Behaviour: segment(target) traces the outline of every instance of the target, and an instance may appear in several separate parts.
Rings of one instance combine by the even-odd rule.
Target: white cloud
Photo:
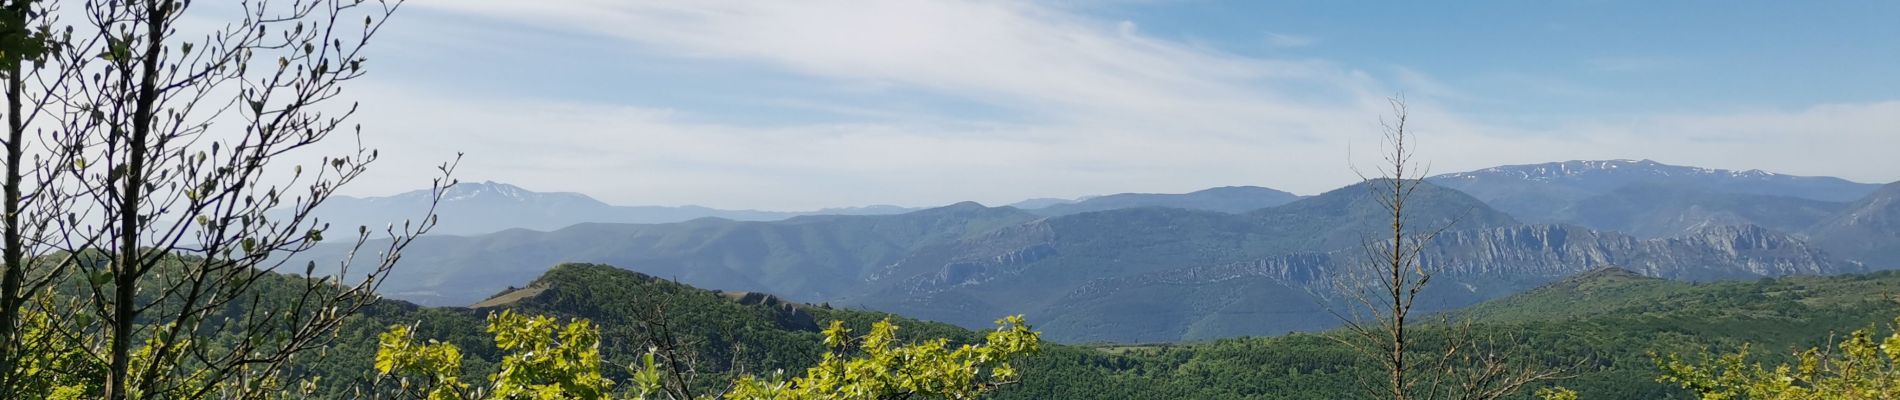
[[[502,99],[474,100],[426,93],[399,87],[375,87],[358,93],[376,99],[367,104],[362,121],[380,134],[368,140],[386,154],[402,154],[375,169],[377,181],[395,184],[354,187],[359,192],[388,193],[425,181],[429,164],[451,155],[457,146],[469,152],[462,171],[463,178],[513,182],[535,190],[579,191],[624,204],[699,204],[724,207],[794,209],[873,203],[934,206],[968,198],[998,205],[1034,195],[1076,196],[1130,190],[1188,191],[1217,185],[1270,184],[1279,176],[1331,176],[1328,183],[1345,179],[1345,147],[1331,140],[1297,141],[1156,133],[1146,129],[1105,124],[949,124],[930,122],[813,124],[760,127],[700,122],[672,111],[597,104]],[[376,104],[406,104],[400,108],[380,107]]]
[[[1266,37],[1266,42],[1269,46],[1281,48],[1293,48],[1310,46],[1317,43],[1317,39],[1311,37],[1279,33],[1269,33]]]
[[[365,122],[377,132],[442,132],[375,136],[370,144],[407,157],[379,166],[375,173],[398,186],[358,188],[382,192],[397,191],[426,180],[429,164],[451,155],[450,148],[463,145],[469,153],[463,177],[513,182],[537,190],[579,191],[622,204],[698,204],[721,207],[787,209],[878,203],[924,206],[972,199],[995,205],[1040,195],[1065,197],[1129,191],[1184,192],[1217,185],[1254,184],[1311,194],[1349,183],[1348,148],[1360,162],[1374,155],[1377,114],[1363,115],[1336,135],[1302,139],[1156,133],[1141,127],[1064,123],[1000,124],[949,124],[933,122],[811,124],[757,127],[702,122],[674,111],[587,103],[460,99],[397,88],[376,88],[367,94],[380,102],[415,105],[403,108],[366,108]],[[1678,164],[1842,177],[1875,183],[1900,177],[1900,164],[1875,162],[1900,145],[1900,102],[1859,105],[1830,105],[1795,111],[1649,117],[1615,123],[1587,122],[1533,132],[1459,123],[1445,111],[1419,107],[1412,116],[1421,150],[1435,172],[1454,172],[1498,165],[1576,159],[1647,158]]]
[[[470,152],[463,177],[513,182],[535,190],[579,191],[621,204],[697,204],[720,207],[799,209],[875,203],[933,205],[971,199],[995,205],[1031,197],[1065,197],[1131,191],[1183,192],[1219,185],[1254,184],[1313,194],[1352,181],[1347,158],[1371,159],[1386,96],[1401,89],[1414,92],[1414,122],[1436,172],[1569,159],[1642,158],[1713,167],[1749,168],[1877,181],[1900,178],[1900,163],[1873,163],[1900,144],[1900,103],[1820,106],[1803,110],[1643,117],[1620,121],[1554,122],[1537,130],[1481,125],[1441,106],[1436,100],[1479,97],[1402,66],[1389,83],[1362,71],[1319,60],[1264,60],[1144,35],[1135,22],[1093,20],[1057,9],[1016,2],[769,2],[576,0],[545,4],[504,0],[456,0],[415,5],[597,36],[604,46],[625,46],[658,57],[763,66],[859,89],[929,92],[1013,110],[1023,117],[1004,120],[969,120],[958,114],[892,119],[875,103],[770,98],[798,109],[835,109],[866,120],[853,122],[756,124],[724,123],[717,113],[628,106],[608,102],[434,93],[394,76],[374,76],[354,93],[366,99],[364,121],[376,135],[365,140],[391,154],[362,192],[387,193],[424,183],[429,166],[461,149]]]
[[[1337,111],[1337,106],[1359,107],[1374,104],[1386,91],[1358,72],[1321,62],[1246,58],[1144,36],[1132,22],[1091,20],[1050,8],[1017,2],[833,1],[807,2],[764,2],[680,1],[633,2],[589,0],[548,4],[502,0],[468,0],[428,4],[456,12],[509,16],[515,20],[589,32],[673,56],[762,63],[818,77],[847,82],[884,84],[939,92],[1003,106],[1027,109],[1049,119],[1090,120],[1165,116],[1167,128],[1185,124],[1226,124],[1225,130],[1306,120]]]
[[[1892,162],[1892,149],[1900,148],[1900,100],[1870,103],[1824,104],[1797,110],[1765,110],[1699,115],[1661,115],[1630,122],[1598,122],[1574,128],[1574,135],[1599,137],[1604,141],[1627,144],[1622,150],[1651,158],[1692,165],[1736,169],[1757,169],[1802,175],[1828,175],[1862,181],[1883,183],[1900,179],[1900,163]]]

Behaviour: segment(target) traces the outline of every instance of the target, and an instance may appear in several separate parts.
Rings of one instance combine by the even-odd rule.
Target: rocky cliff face
[[[1618,266],[1650,276],[1681,280],[1706,280],[1799,274],[1827,274],[1857,272],[1865,269],[1857,263],[1838,261],[1794,237],[1751,225],[1733,226],[1711,226],[1681,237],[1646,239],[1564,225],[1529,225],[1484,230],[1451,232],[1437,238],[1421,261],[1453,275],[1518,274],[1564,276],[1601,266]]]
[[[1421,253],[1420,264],[1442,276],[1474,277],[1497,276],[1558,278],[1606,266],[1621,267],[1647,276],[1680,280],[1708,280],[1795,275],[1839,274],[1866,271],[1859,262],[1837,260],[1794,237],[1753,226],[1716,226],[1685,237],[1648,239],[1566,225],[1523,225],[1479,230],[1451,231],[1441,234]],[[1328,252],[1294,254],[1211,266],[1189,268],[1128,278],[1099,280],[1088,287],[1101,288],[1114,281],[1177,285],[1208,284],[1245,277],[1261,277],[1303,286],[1321,282],[1356,268],[1364,261],[1363,251],[1353,249]]]

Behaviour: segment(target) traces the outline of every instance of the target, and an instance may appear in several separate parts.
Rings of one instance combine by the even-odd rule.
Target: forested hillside
[[[1887,272],[1829,277],[1799,277],[1711,283],[1689,283],[1647,278],[1621,269],[1603,269],[1582,274],[1521,294],[1481,304],[1459,314],[1474,317],[1476,335],[1508,339],[1509,349],[1533,362],[1570,367],[1573,377],[1552,382],[1575,390],[1587,399],[1692,399],[1691,394],[1671,384],[1659,383],[1655,356],[1679,353],[1690,359],[1706,351],[1729,352],[1749,342],[1762,361],[1789,361],[1797,350],[1826,346],[1851,330],[1880,326],[1900,314],[1894,295],[1900,292],[1900,273]],[[1029,379],[1023,387],[1000,393],[999,398],[1059,398],[1334,399],[1349,395],[1346,391],[1377,379],[1377,369],[1328,336],[1334,332],[1154,345],[1107,344],[1088,346],[1095,354],[1054,352],[1031,363]],[[1429,322],[1421,325],[1428,339],[1443,332]]]
[[[464,351],[464,376],[479,377],[492,373],[500,355],[482,320],[491,314],[505,309],[527,314],[589,319],[600,327],[604,374],[617,382],[626,382],[632,366],[647,351],[648,339],[662,327],[692,347],[687,351],[698,358],[693,368],[701,373],[700,390],[723,389],[737,374],[801,370],[814,364],[826,350],[819,332],[828,321],[841,320],[856,331],[866,330],[872,323],[889,318],[901,326],[900,337],[910,341],[942,337],[965,343],[980,338],[970,330],[886,314],[788,302],[771,295],[707,291],[610,266],[586,264],[562,264],[522,287],[500,294],[474,307],[424,307],[398,301],[382,301],[347,323],[323,356],[308,359],[291,375],[298,378],[323,377],[325,396],[347,398],[352,390],[369,387],[379,335],[393,325],[413,325],[416,338],[451,343]]]
[[[1576,377],[1555,382],[1595,399],[1688,398],[1680,389],[1656,382],[1655,354],[1734,350],[1747,341],[1775,361],[1794,348],[1821,345],[1830,336],[1900,316],[1900,306],[1890,296],[1900,292],[1900,273],[1889,272],[1833,277],[1796,277],[1713,283],[1687,283],[1650,278],[1614,268],[1587,272],[1521,294],[1484,303],[1458,313],[1475,318],[1477,334],[1508,339],[1509,349],[1542,364],[1571,368]],[[487,375],[498,355],[480,327],[483,316],[502,310],[593,320],[601,327],[605,371],[611,379],[624,380],[630,369],[618,368],[635,362],[661,308],[670,327],[694,343],[707,390],[725,384],[735,371],[799,370],[813,363],[823,351],[819,328],[833,318],[859,328],[889,317],[897,321],[906,340],[941,337],[964,342],[977,338],[970,330],[879,313],[789,302],[766,294],[706,291],[605,265],[567,264],[552,269],[541,278],[470,308],[431,308],[386,301],[352,321],[322,359],[312,358],[298,373],[324,376],[332,396],[361,383],[344,377],[369,377],[376,335],[392,324],[414,324],[419,338],[442,340],[467,350],[467,376]],[[1101,344],[1052,346],[1022,363],[1023,381],[993,394],[998,399],[1096,398],[1141,399],[1332,399],[1376,376],[1376,369],[1323,332],[1168,344]],[[1421,326],[1426,341],[1444,331],[1428,322]]]

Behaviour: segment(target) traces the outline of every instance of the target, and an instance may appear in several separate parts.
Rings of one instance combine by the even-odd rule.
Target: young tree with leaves
[[[28,315],[27,305],[31,294],[39,292],[60,275],[51,270],[65,265],[48,265],[40,258],[50,250],[45,244],[52,223],[61,214],[69,199],[59,188],[64,169],[58,167],[72,161],[74,149],[43,145],[60,140],[48,140],[50,133],[36,129],[35,120],[46,116],[44,111],[51,98],[46,87],[29,87],[29,82],[50,87],[64,84],[74,65],[49,57],[61,41],[51,28],[54,22],[47,4],[37,1],[13,0],[0,4],[0,73],[5,79],[6,120],[5,135],[0,144],[4,149],[5,176],[0,185],[5,198],[4,211],[0,213],[0,285],[0,393],[19,393],[44,370],[29,370],[21,367],[25,358],[33,357],[43,344],[26,340],[22,334],[23,326],[39,322],[46,314]]]
[[[1811,348],[1795,354],[1795,364],[1782,364],[1769,368],[1750,360],[1750,348],[1746,346],[1736,352],[1716,357],[1704,354],[1700,362],[1690,362],[1675,354],[1656,357],[1657,366],[1664,372],[1657,381],[1677,384],[1705,400],[1793,400],[1798,399],[1833,400],[1888,399],[1900,398],[1900,317],[1889,326],[1890,334],[1880,339],[1873,327],[1855,331],[1837,345],[1838,351],[1830,351],[1823,347]]]
[[[236,12],[235,20],[199,33],[183,23],[195,3],[181,0],[12,1],[0,8],[0,72],[7,76],[6,194],[4,271],[0,277],[0,356],[0,389],[10,396],[31,388],[41,349],[26,349],[21,335],[44,335],[82,353],[80,364],[60,373],[80,375],[82,396],[113,399],[156,398],[256,397],[282,385],[274,377],[297,355],[322,346],[343,319],[373,301],[375,289],[411,240],[434,225],[433,210],[417,221],[380,230],[391,239],[357,269],[348,259],[318,275],[316,264],[286,266],[288,259],[323,242],[328,226],[315,218],[314,208],[364,172],[378,154],[366,148],[320,157],[310,147],[337,134],[362,133],[348,122],[357,105],[339,103],[343,84],[364,74],[363,48],[401,4],[401,0],[252,0],[212,6]],[[377,233],[359,226],[353,232],[357,250]],[[451,163],[433,186],[437,198],[450,184]],[[303,272],[296,284],[269,280],[270,274]]]
[[[999,320],[997,329],[988,333],[984,343],[953,346],[943,338],[905,345],[896,338],[898,327],[887,320],[875,323],[865,335],[855,336],[837,320],[824,330],[825,344],[831,349],[818,364],[796,378],[741,376],[722,393],[690,395],[676,388],[687,386],[667,382],[675,367],[659,362],[658,349],[649,351],[633,369],[631,383],[620,395],[632,399],[700,400],[721,398],[731,400],[875,400],[920,398],[973,399],[988,391],[1016,382],[1019,375],[1010,362],[1040,350],[1040,336],[1018,315]],[[460,378],[462,352],[452,345],[432,341],[417,343],[410,326],[396,325],[382,335],[375,368],[382,378],[397,380],[395,397],[436,400],[508,399],[612,399],[614,382],[602,377],[599,335],[589,321],[577,319],[563,326],[552,317],[529,317],[505,311],[489,316],[488,328],[503,356],[488,385],[472,387]]]

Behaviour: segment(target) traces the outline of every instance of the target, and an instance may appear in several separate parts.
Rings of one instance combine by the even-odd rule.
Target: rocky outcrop
[[[1326,252],[1309,252],[1127,276],[1095,278],[1065,293],[1032,315],[1043,316],[1051,336],[1060,340],[1130,341],[1200,339],[1244,335],[1277,334],[1292,330],[1327,329],[1337,323],[1337,311],[1356,308],[1339,289],[1367,281],[1350,279],[1365,263],[1366,252],[1355,248]],[[1415,310],[1424,313],[1455,309],[1543,285],[1573,275],[1615,265],[1645,276],[1685,280],[1708,280],[1808,274],[1832,274],[1864,271],[1858,262],[1837,260],[1791,236],[1752,226],[1715,226],[1678,238],[1644,239],[1568,225],[1522,225],[1440,233],[1422,252],[1419,262],[1437,272]],[[1132,307],[1145,311],[1134,314],[1123,311]]]
[[[1753,226],[1716,226],[1685,237],[1646,239],[1566,225],[1523,225],[1479,230],[1451,231],[1438,235],[1420,254],[1421,265],[1442,275],[1472,277],[1495,276],[1531,276],[1562,277],[1604,266],[1618,266],[1648,276],[1680,280],[1707,280],[1794,275],[1816,275],[1861,272],[1866,268],[1858,262],[1837,260],[1794,237]],[[1355,249],[1318,253],[1303,253],[1211,266],[1189,268],[1121,279],[1177,285],[1213,283],[1243,277],[1263,277],[1296,284],[1317,282],[1351,270],[1364,260],[1363,251]]]
[[[820,328],[813,316],[805,310],[810,305],[784,300],[774,295],[756,292],[715,292],[741,305],[758,307],[771,313],[774,322],[782,329],[815,331]]]

